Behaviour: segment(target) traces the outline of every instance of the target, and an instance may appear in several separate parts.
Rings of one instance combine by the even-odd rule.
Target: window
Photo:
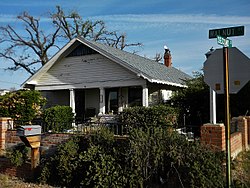
[[[138,106],[142,106],[142,88],[140,87],[130,87],[128,91],[128,103],[129,107]]]

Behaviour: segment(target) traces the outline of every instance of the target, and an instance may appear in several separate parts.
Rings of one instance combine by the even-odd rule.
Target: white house
[[[4,94],[11,92],[8,90],[4,89],[0,89],[0,96],[6,95]]]
[[[23,83],[21,87],[40,90],[48,100],[48,106],[59,105],[70,105],[78,117],[83,117],[90,116],[112,112],[117,113],[128,107],[136,105],[149,106],[161,90],[174,90],[185,86],[184,80],[190,78],[190,76],[171,66],[171,54],[167,48],[164,57],[165,61],[165,65],[143,57],[114,48],[106,45],[91,41],[79,37],[72,40],[66,45],[32,76]]]

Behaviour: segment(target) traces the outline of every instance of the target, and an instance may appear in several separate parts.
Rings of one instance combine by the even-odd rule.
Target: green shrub
[[[100,187],[107,188],[105,187],[115,188],[124,187],[124,178],[121,172],[122,172],[121,165],[117,164],[115,158],[111,155],[106,153],[101,146],[99,146],[91,145],[89,149],[79,156],[81,161],[84,166],[85,164],[86,170],[83,177],[82,176],[81,186],[86,187]]]
[[[28,158],[27,153],[28,155],[28,148],[22,143],[17,145],[9,151],[7,152],[7,156],[10,160],[12,164],[16,166],[20,166],[26,162]]]
[[[47,161],[43,167],[41,179],[45,182],[55,186],[68,187],[133,187],[199,187],[203,188],[210,187],[224,187],[224,181],[222,159],[222,155],[213,152],[198,143],[189,142],[184,138],[171,129],[158,127],[152,127],[148,128],[133,128],[127,139],[121,138],[115,139],[113,134],[106,128],[101,129],[94,134],[87,137],[77,137],[70,140],[59,147],[57,153]]]
[[[123,111],[120,116],[120,121],[124,124],[130,127],[139,128],[154,127],[158,127],[175,126],[177,121],[178,115],[178,111],[174,108],[169,106],[163,105],[158,105],[160,106],[146,107],[136,107],[128,108]]]
[[[151,128],[147,129],[134,129],[131,133],[129,140],[130,143],[128,152],[127,160],[125,163],[133,174],[129,180],[137,183],[132,184],[141,187],[156,187],[156,186],[173,187],[224,187],[223,164],[222,155],[219,153],[213,153],[212,151],[196,142],[189,142],[182,136],[168,129],[158,128]]]
[[[234,186],[235,187],[245,188],[250,187],[250,150],[246,151],[244,151],[240,153],[234,161],[232,161],[232,178]]]
[[[74,115],[72,111],[72,108],[68,106],[55,106],[44,110],[43,117],[44,120],[47,125],[47,130],[51,130],[54,132],[61,132],[66,130],[72,128],[72,124]]]
[[[19,121],[19,124],[26,124],[31,122],[35,117],[40,116],[42,112],[41,109],[46,102],[46,99],[42,97],[40,92],[39,91],[29,90],[20,90],[14,92],[8,93],[3,96],[0,96],[0,117],[10,117],[14,119]]]
[[[69,186],[73,184],[74,182],[74,174],[80,174],[80,173],[77,169],[80,151],[81,151],[79,147],[80,143],[81,142],[80,137],[73,137],[63,144],[59,145],[55,154],[55,155],[46,159],[41,161],[41,165],[42,169],[41,173],[40,178],[39,178],[42,183],[49,183],[56,186],[64,185],[65,186]]]
[[[41,167],[42,171],[40,177],[40,181],[43,183],[48,183],[55,186],[78,187],[123,187],[124,174],[120,166],[114,157],[118,155],[114,154],[115,150],[116,151],[115,147],[120,145],[115,145],[114,138],[109,130],[104,128],[105,129],[100,130],[99,134],[95,134],[88,137],[79,136],[71,139],[65,143],[59,146],[55,155],[42,161]]]

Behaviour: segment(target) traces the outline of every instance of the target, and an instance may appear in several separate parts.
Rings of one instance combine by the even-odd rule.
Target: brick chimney
[[[172,59],[170,51],[168,47],[166,46],[164,46],[165,51],[164,56],[164,62],[165,66],[170,67],[172,67]]]

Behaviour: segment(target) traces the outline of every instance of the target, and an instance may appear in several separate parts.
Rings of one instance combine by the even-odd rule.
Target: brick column
[[[245,118],[247,119],[247,125],[248,133],[247,131],[248,137],[248,145],[250,145],[250,116],[246,116]]]
[[[5,152],[6,136],[6,132],[8,128],[8,124],[9,125],[13,124],[13,120],[11,118],[5,117],[0,117],[0,155],[4,154]]]
[[[242,146],[243,150],[247,150],[248,148],[248,122],[246,118],[241,116],[237,118],[238,122],[238,126],[240,133],[241,131],[242,137]]]
[[[207,123],[209,124],[203,124],[205,125],[201,126],[201,143],[206,145],[210,145],[214,150],[219,151],[225,151],[226,147],[225,140],[225,128],[224,124],[213,124]]]

